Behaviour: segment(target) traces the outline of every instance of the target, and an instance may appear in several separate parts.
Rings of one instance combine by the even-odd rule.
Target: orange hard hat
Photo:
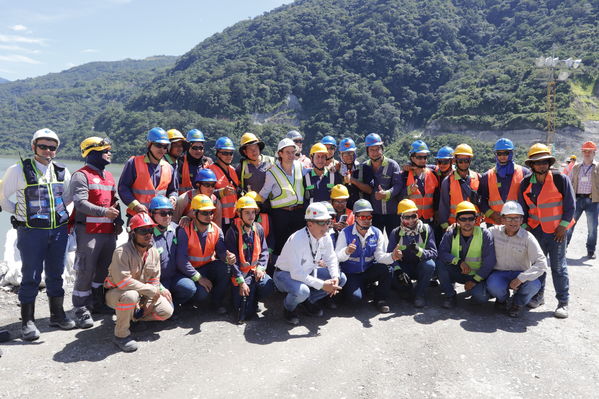
[[[588,141],[582,144],[582,150],[589,150],[596,151],[597,149],[597,145],[592,141]]]

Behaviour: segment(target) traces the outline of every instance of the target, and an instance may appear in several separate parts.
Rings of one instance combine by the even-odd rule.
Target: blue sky
[[[139,59],[154,55],[182,55],[204,39],[239,21],[260,15],[292,0],[221,0],[215,1],[197,0],[37,0],[0,0],[0,77],[12,80],[22,79],[60,71],[92,61],[112,61],[128,58]]]

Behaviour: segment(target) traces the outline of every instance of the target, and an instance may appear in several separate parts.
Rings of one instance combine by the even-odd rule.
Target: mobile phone
[[[341,216],[339,219],[339,223],[346,223],[347,221],[348,215],[346,214],[342,215]]]

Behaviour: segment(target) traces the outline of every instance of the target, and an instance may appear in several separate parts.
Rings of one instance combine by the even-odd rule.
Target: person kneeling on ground
[[[496,298],[495,306],[499,310],[506,311],[510,289],[514,290],[511,306],[507,314],[511,317],[519,317],[522,309],[541,288],[539,277],[546,272],[547,260],[536,238],[529,232],[521,228],[524,213],[521,205],[514,201],[508,201],[503,206],[501,212],[503,225],[492,226],[489,230],[493,236],[497,262],[494,270],[487,279],[487,291]]]
[[[132,337],[129,329],[131,321],[163,321],[169,318],[173,312],[171,293],[160,285],[160,255],[152,243],[153,232],[156,225],[147,213],[142,212],[133,216],[129,222],[129,238],[128,242],[118,247],[114,252],[105,283],[107,305],[115,309],[116,313],[115,337],[113,342],[124,352],[132,352],[138,349],[137,343]]]

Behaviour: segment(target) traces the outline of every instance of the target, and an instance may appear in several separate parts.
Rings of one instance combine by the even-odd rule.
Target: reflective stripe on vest
[[[279,165],[275,164],[269,171],[273,176],[281,192],[280,195],[270,200],[272,208],[279,208],[301,204],[303,204],[304,190],[301,164],[295,160],[293,163],[294,185],[292,186],[284,172]]]
[[[112,174],[105,169],[104,176],[98,171],[86,165],[78,171],[85,175],[88,183],[88,201],[93,204],[101,207],[108,208],[114,204],[116,200],[116,185]],[[114,233],[114,220],[106,217],[86,215],[86,232],[91,234],[95,233],[110,234]]]
[[[515,164],[513,175],[510,184],[510,188],[505,202],[501,197],[497,183],[497,175],[495,167],[488,172],[488,183],[489,197],[488,206],[494,211],[500,214],[504,203],[508,201],[518,201],[518,195],[523,176],[523,170],[521,166]]]
[[[222,209],[222,214],[223,218],[233,219],[235,216],[235,204],[237,200],[237,193],[224,196],[220,196],[220,198]],[[212,170],[215,174],[217,178],[217,181],[215,187],[217,189],[221,189],[230,185],[230,181],[219,166],[215,164],[211,164],[208,168]],[[235,170],[228,164],[227,168],[229,176],[234,183],[236,189],[239,185],[239,181],[236,174]]]
[[[482,228],[478,226],[475,226],[473,236],[472,238],[464,260],[471,269],[470,275],[475,275],[477,270],[479,270],[482,264],[482,255],[483,239]],[[454,236],[452,241],[451,252],[454,257],[460,258],[461,248],[460,239],[461,235],[458,230]]]
[[[250,262],[246,261],[244,249],[248,247],[243,240],[243,236],[242,221],[238,218],[234,221],[238,236],[238,262],[240,270],[245,277],[250,271],[255,269],[262,250],[261,240],[255,226],[252,226],[253,238],[253,247]],[[235,277],[231,277],[232,284],[236,286],[238,285]]]
[[[531,182],[523,193],[523,197],[529,208],[527,224],[533,229],[541,224],[542,231],[548,234],[554,234],[563,216],[563,196],[558,190],[553,181],[553,175],[550,171],[546,176],[544,183],[537,199],[537,205],[529,197],[532,187]],[[567,227],[567,229],[571,228],[574,224],[574,218]]]
[[[426,168],[424,170],[425,177],[424,180],[424,196],[420,191],[419,187],[417,186],[416,191],[409,195],[408,198],[415,202],[418,208],[418,217],[425,219],[429,219],[433,218],[434,214],[433,204],[434,200],[434,193],[438,186],[438,181],[433,172]],[[410,170],[408,174],[406,185],[409,187],[415,183],[414,173]]]
[[[457,205],[461,202],[466,200],[469,201],[472,199],[468,198],[464,199],[463,196],[460,182],[458,181],[462,179],[456,179],[457,171],[449,175],[449,181],[450,185],[449,189],[450,201],[450,212],[448,220],[448,224],[452,224],[456,222],[456,211]],[[470,182],[470,187],[472,191],[476,192],[479,187],[479,181],[478,174],[470,170],[469,172]],[[481,219],[477,218],[477,225],[480,225],[480,220]],[[479,210],[478,207],[475,205],[478,214]]]
[[[134,166],[136,177],[131,189],[135,199],[148,208],[151,201],[155,196],[160,195],[166,196],[168,187],[172,179],[173,170],[170,164],[165,161],[158,164],[161,167],[159,183],[157,187],[154,187],[144,155],[134,156]],[[132,209],[126,209],[129,214],[134,215],[135,213]]]
[[[312,203],[314,199],[313,196],[313,190],[317,187],[311,183],[311,178],[312,170],[304,175],[305,183],[306,183],[304,188],[305,192],[305,196],[306,200],[309,200],[309,203]],[[330,197],[330,192],[332,188],[335,184],[334,183],[335,176],[334,173],[325,170],[324,173],[328,173],[329,178],[329,182],[326,186]]]
[[[214,260],[215,258],[215,251],[217,242],[218,242],[220,229],[218,227],[213,221],[210,226],[211,226],[212,230],[208,232],[204,248],[202,249],[196,228],[193,222],[184,228],[188,238],[188,260],[194,268],[198,268]]]

